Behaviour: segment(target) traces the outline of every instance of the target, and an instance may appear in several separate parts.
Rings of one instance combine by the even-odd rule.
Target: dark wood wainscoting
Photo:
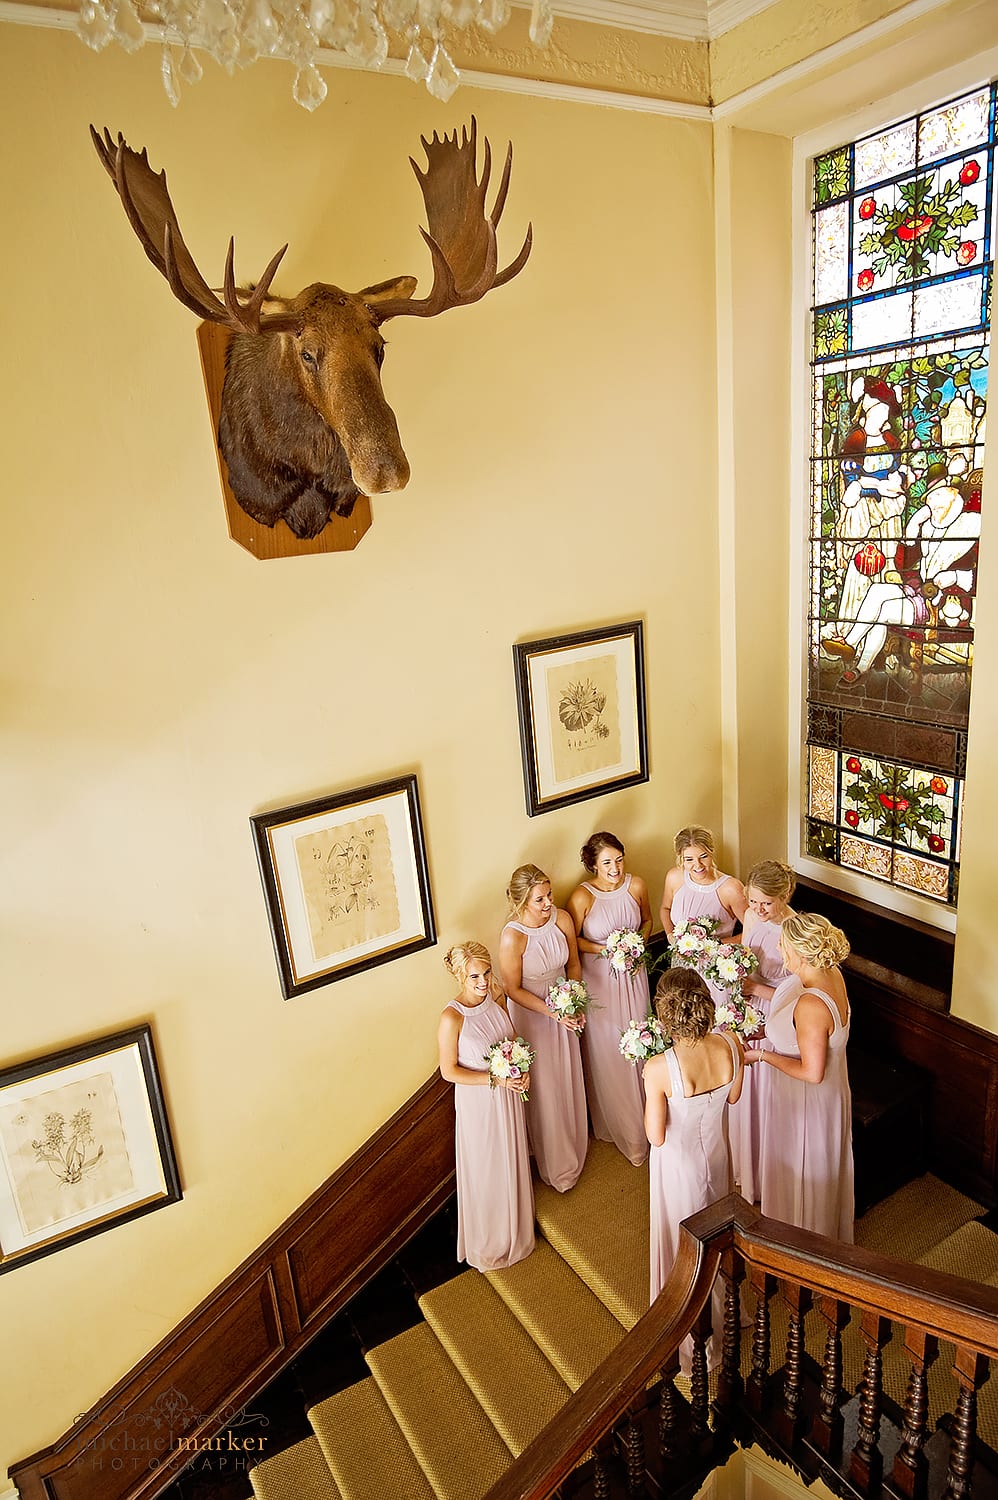
[[[803,878],[793,902],[796,909],[820,911],[844,930],[854,950],[845,964],[853,1012],[851,1047],[888,1066],[906,1064],[921,1071],[927,1083],[927,1157],[929,1170],[990,1207],[998,1206],[998,1037],[949,1014],[952,985],[954,940],[951,935]]]
[[[434,1076],[350,1159],[285,1224],[54,1445],[10,1470],[22,1500],[153,1500],[197,1450],[214,1440],[240,1443],[237,1419],[243,1405],[284,1367],[365,1282],[375,1275],[445,1202],[454,1188],[453,1087]]]

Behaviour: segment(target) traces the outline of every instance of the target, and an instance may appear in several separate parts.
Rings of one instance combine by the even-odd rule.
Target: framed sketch
[[[434,944],[436,938],[415,775],[405,776],[251,818],[283,992],[285,999]]]
[[[616,626],[516,644],[513,649],[527,814],[531,816],[648,780],[647,741],[642,622],[634,621]]]
[[[182,1194],[149,1026],[141,1025],[104,1038],[0,1070],[0,1273],[180,1199]]]

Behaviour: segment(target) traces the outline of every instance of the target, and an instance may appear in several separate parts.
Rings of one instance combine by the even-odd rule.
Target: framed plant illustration
[[[513,649],[527,814],[531,816],[648,780],[647,739],[642,622],[634,621],[615,626],[516,644]]]
[[[182,1195],[149,1025],[141,1025],[107,1037],[0,1070],[0,1273],[178,1200]]]
[[[288,998],[436,943],[416,776],[405,776],[251,818],[284,998]]]

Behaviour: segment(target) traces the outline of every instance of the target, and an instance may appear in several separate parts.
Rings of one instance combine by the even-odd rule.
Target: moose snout
[[[360,456],[351,463],[353,479],[362,492],[371,495],[390,493],[404,489],[410,479],[410,466],[404,454],[399,450],[398,454],[377,453],[366,459]]]

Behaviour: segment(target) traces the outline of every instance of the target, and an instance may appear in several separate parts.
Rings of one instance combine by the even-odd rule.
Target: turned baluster
[[[892,1484],[908,1500],[923,1500],[927,1474],[927,1463],[923,1450],[927,1435],[928,1401],[927,1373],[938,1354],[938,1341],[936,1337],[918,1329],[907,1329],[905,1337],[905,1349],[911,1365],[904,1405],[902,1439],[893,1465]]]
[[[744,1385],[740,1371],[741,1331],[741,1287],[745,1272],[741,1256],[731,1246],[722,1254],[721,1273],[724,1289],[724,1302],[722,1356],[718,1382],[716,1405],[723,1412],[728,1412],[743,1394]]]
[[[636,1409],[632,1407],[628,1412],[627,1426],[624,1438],[627,1468],[627,1483],[629,1496],[640,1496],[646,1493],[645,1480],[646,1471],[645,1460],[644,1432]]]
[[[882,1456],[878,1447],[882,1406],[882,1351],[893,1335],[890,1321],[873,1312],[863,1313],[860,1326],[862,1338],[866,1346],[863,1374],[860,1387],[856,1443],[850,1456],[849,1475],[857,1484],[868,1490],[879,1486],[882,1475]]]
[[[659,1448],[664,1467],[668,1461],[674,1459],[681,1451],[679,1424],[679,1398],[674,1383],[675,1377],[681,1367],[677,1350],[668,1362],[662,1367],[659,1409]]]
[[[802,1407],[803,1387],[802,1359],[804,1347],[804,1318],[813,1301],[811,1291],[795,1283],[784,1284],[782,1296],[790,1314],[784,1368],[783,1405],[775,1424],[777,1434],[787,1447],[791,1447],[797,1439]]]
[[[987,1357],[958,1346],[952,1370],[960,1386],[954,1415],[950,1446],[950,1455],[944,1500],[961,1500],[970,1495],[977,1421],[977,1392],[988,1378],[990,1371]]]
[[[593,1459],[593,1492],[594,1500],[610,1500],[611,1494],[609,1476],[603,1459],[610,1446],[610,1438],[604,1437],[599,1441],[594,1450]]]
[[[691,1414],[690,1427],[691,1435],[696,1439],[702,1438],[709,1432],[708,1413],[708,1376],[706,1342],[712,1331],[712,1298],[710,1298],[701,1312],[692,1332],[693,1347],[690,1377],[690,1402]]]
[[[819,1311],[827,1329],[823,1356],[819,1406],[812,1425],[810,1437],[814,1445],[827,1456],[839,1453],[842,1439],[843,1421],[840,1408],[842,1399],[842,1348],[841,1335],[849,1320],[849,1305],[833,1298],[820,1298],[818,1305]]]
[[[771,1337],[769,1303],[776,1292],[778,1284],[776,1278],[752,1268],[749,1280],[757,1299],[753,1328],[752,1351],[752,1370],[747,1383],[746,1399],[750,1409],[758,1413],[764,1408],[768,1392]]]

